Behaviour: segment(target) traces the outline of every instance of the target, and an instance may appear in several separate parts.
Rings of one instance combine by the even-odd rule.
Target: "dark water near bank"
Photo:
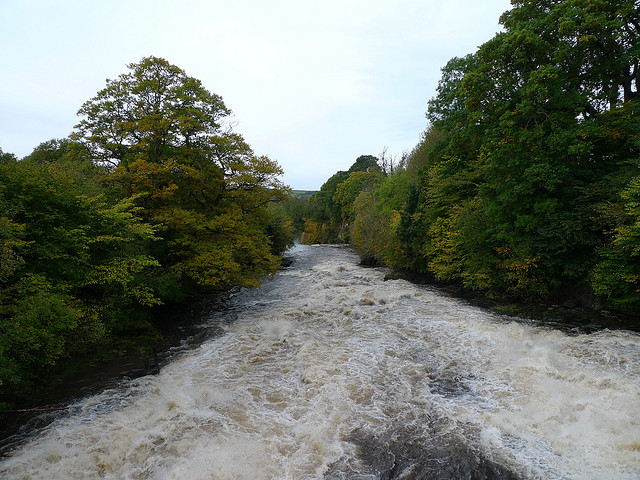
[[[158,331],[158,339],[145,342],[141,339],[142,350],[129,347],[125,353],[113,353],[107,358],[99,352],[93,356],[73,361],[73,371],[68,367],[63,368],[63,372],[47,379],[44,384],[29,389],[28,393],[19,392],[2,400],[10,402],[11,410],[0,410],[0,459],[30,437],[60,416],[73,402],[119,386],[141,376],[157,374],[173,357],[200,344],[208,339],[224,333],[224,328],[236,318],[225,302],[233,293],[225,292],[195,299],[191,304],[166,308],[154,315],[154,324]]]
[[[0,478],[267,479],[638,479],[640,474],[640,339],[634,331],[554,328],[492,313],[403,280],[384,281],[387,270],[358,267],[358,259],[348,248],[317,246],[294,248],[295,263],[257,291],[241,291],[227,302],[226,310],[206,313],[196,331],[207,332],[173,351],[156,374],[110,384],[107,389],[73,403],[66,412],[51,413],[55,419],[0,460]]]

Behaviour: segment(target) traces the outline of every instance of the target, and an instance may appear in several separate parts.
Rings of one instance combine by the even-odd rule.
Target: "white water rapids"
[[[69,411],[0,461],[0,478],[19,479],[387,479],[640,479],[640,335],[626,331],[604,331],[588,334],[569,333],[495,315],[403,280],[384,281],[385,270],[358,267],[358,259],[349,248],[317,246],[294,248],[295,263],[257,290],[240,292],[231,303],[234,320],[224,322],[226,332],[176,356],[157,374],[136,379],[74,404]]]

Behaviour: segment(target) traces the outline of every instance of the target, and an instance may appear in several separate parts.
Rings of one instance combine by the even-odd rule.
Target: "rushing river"
[[[142,377],[72,404],[71,409],[0,461],[0,478],[23,479],[354,479],[640,479],[640,335],[628,331],[566,332],[491,314],[430,289],[400,280],[384,281],[385,270],[359,267],[357,258],[349,248],[318,246],[294,248],[295,263],[257,290],[240,292],[230,302],[229,309],[202,320],[225,332],[179,353],[156,375]]]

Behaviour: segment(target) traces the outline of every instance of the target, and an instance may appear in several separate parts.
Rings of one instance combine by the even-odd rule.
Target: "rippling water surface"
[[[156,375],[143,377],[74,404],[69,411],[0,462],[0,477],[15,479],[396,479],[640,479],[640,336],[628,331],[604,331],[588,334],[573,334],[499,317],[402,280],[384,281],[385,270],[359,268],[357,257],[346,247],[315,246],[294,248],[295,264],[258,290],[241,292],[232,299],[229,312],[202,321],[223,322],[225,333],[179,355]]]

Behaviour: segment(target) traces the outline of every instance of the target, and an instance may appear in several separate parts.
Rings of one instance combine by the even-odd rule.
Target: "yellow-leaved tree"
[[[199,81],[162,58],[149,57],[129,66],[129,72],[107,82],[107,86],[83,105],[79,112],[82,118],[71,137],[84,146],[92,159],[107,168],[106,180],[113,194],[121,198],[133,198],[142,217],[154,226],[161,241],[155,243],[153,255],[162,265],[163,274],[158,276],[155,288],[157,294],[168,300],[184,283],[224,289],[233,285],[256,285],[260,277],[276,271],[280,260],[271,245],[289,245],[293,239],[274,239],[272,232],[281,230],[269,228],[274,220],[269,203],[286,197],[288,189],[277,179],[283,172],[277,163],[264,156],[256,155],[241,135],[232,131],[227,121],[231,113],[218,95],[210,93]]]

